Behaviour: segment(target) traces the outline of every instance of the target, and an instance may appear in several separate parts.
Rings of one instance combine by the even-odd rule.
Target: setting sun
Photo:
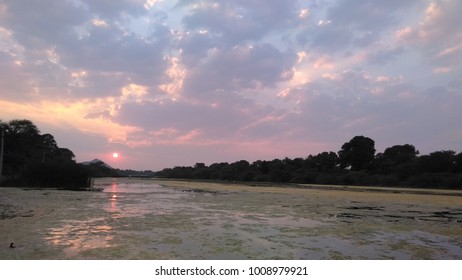
[[[115,152],[115,153],[112,154],[113,158],[118,158],[119,156],[119,154]]]

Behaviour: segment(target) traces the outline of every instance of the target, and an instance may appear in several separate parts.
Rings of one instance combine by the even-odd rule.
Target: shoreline
[[[120,180],[130,180],[151,181],[167,187],[176,187],[196,190],[201,192],[201,189],[219,191],[224,190],[224,185],[232,188],[227,190],[241,191],[272,192],[282,193],[288,190],[291,192],[298,190],[302,191],[306,190],[351,192],[377,194],[381,193],[388,194],[432,195],[443,196],[462,197],[462,190],[452,189],[430,189],[406,187],[370,186],[313,184],[291,183],[260,182],[246,181],[223,181],[211,180],[189,179],[159,178],[153,177],[102,177],[100,178],[91,178],[94,180],[103,180],[107,179]],[[59,190],[77,192],[83,191],[87,192],[102,191],[96,187],[91,187],[79,190],[68,189],[64,188],[46,187],[16,186],[0,185],[0,190],[6,188],[16,188],[26,190]]]
[[[226,181],[215,181],[187,179],[154,178],[149,178],[149,180],[157,181],[160,184],[172,187],[182,187],[193,188],[199,184],[204,188],[221,190],[220,189],[219,185],[226,186],[233,186],[239,189],[243,188],[247,188],[259,191],[269,191],[277,189],[290,189],[309,190],[332,191],[365,192],[370,193],[412,194],[421,195],[461,196],[462,196],[462,190],[442,189],[428,189],[404,187],[367,186],[339,185],[304,184],[294,183],[253,182],[239,181],[232,182]],[[146,178],[137,178],[142,180]]]

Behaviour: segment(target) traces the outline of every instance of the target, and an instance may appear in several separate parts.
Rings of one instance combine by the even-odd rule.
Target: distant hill
[[[103,161],[98,159],[95,159],[90,161],[79,163],[82,165],[89,166],[87,165],[92,165],[109,169],[115,169]]]
[[[123,170],[114,168],[109,165],[103,161],[98,159],[96,159],[89,161],[80,163],[80,165],[85,166],[89,170],[92,177],[155,177],[155,172],[148,170],[142,171],[138,171],[129,169]]]

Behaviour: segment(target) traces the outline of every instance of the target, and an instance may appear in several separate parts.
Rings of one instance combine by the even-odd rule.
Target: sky
[[[441,150],[462,150],[462,0],[413,1],[391,0],[316,0],[308,1],[274,0],[223,0],[219,1],[171,0],[0,0],[0,120],[29,119],[43,132],[53,134],[59,146],[72,149],[78,162],[99,158],[117,169],[158,170],[168,167],[193,165],[198,162],[206,163],[265,160],[302,157],[326,151],[337,151],[354,136],[361,135],[374,139],[378,153],[393,145],[412,144],[423,154]],[[118,152],[120,156],[113,159],[112,152]]]

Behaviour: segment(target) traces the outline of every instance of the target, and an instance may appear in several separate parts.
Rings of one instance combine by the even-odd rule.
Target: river
[[[88,192],[11,188],[0,188],[0,259],[178,259],[462,259],[462,195],[387,193],[314,189],[296,189],[277,187],[258,187],[235,185],[193,183],[142,179],[118,179],[104,178],[95,181],[95,187],[101,190]],[[15,248],[10,248],[11,241],[15,243]]]

